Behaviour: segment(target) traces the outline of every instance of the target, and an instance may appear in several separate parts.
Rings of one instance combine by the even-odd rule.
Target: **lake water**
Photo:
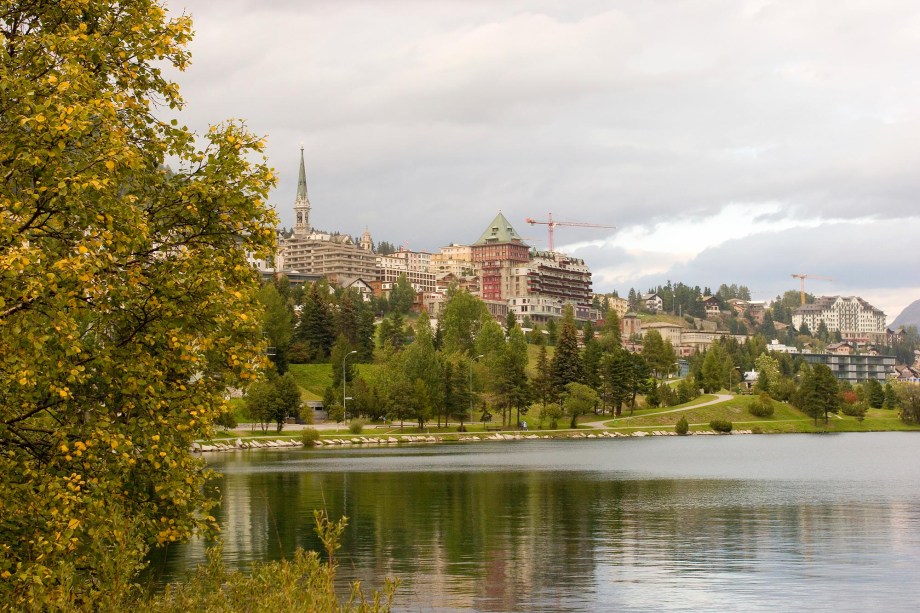
[[[224,475],[218,480],[225,500],[217,516],[223,526],[227,562],[242,567],[253,561],[289,556],[296,547],[320,548],[313,530],[312,509],[326,508],[334,519],[345,514],[350,520],[339,558],[341,577],[379,587],[384,576],[400,576],[396,611],[798,610],[916,610],[920,597],[920,436],[910,433],[730,436],[464,443],[429,447],[235,452],[209,456],[210,464]],[[204,543],[174,547],[157,567],[166,580],[204,559]]]

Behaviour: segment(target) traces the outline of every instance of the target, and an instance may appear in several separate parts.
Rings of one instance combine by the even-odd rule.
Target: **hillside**
[[[916,300],[905,308],[889,326],[892,330],[896,330],[902,326],[916,326],[920,330],[920,300]]]

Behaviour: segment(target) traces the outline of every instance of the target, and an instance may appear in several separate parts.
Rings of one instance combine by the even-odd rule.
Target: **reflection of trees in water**
[[[223,536],[229,561],[289,557],[296,547],[320,548],[313,531],[312,510],[325,507],[332,517],[348,516],[349,524],[340,553],[341,577],[378,585],[384,576],[400,576],[404,582],[400,592],[422,609],[427,603],[490,610],[570,607],[574,596],[590,602],[601,581],[616,584],[649,577],[646,573],[678,572],[686,576],[749,572],[765,562],[808,565],[829,534],[849,529],[870,539],[873,525],[885,520],[885,509],[853,508],[839,504],[775,504],[770,493],[787,485],[720,480],[615,480],[613,476],[568,472],[540,472],[320,473],[294,471],[233,473],[219,479],[224,498],[218,519],[227,526]],[[188,557],[198,557],[194,546],[185,547]]]

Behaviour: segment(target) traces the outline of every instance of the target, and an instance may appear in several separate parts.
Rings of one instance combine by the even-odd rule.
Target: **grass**
[[[698,408],[688,403],[686,410],[669,412],[678,407],[668,407],[638,410],[632,418],[625,415],[617,420],[605,422],[606,427],[620,431],[653,430],[672,430],[681,416],[685,416],[690,424],[691,431],[709,430],[709,421],[716,419],[732,421],[736,429],[751,430],[764,433],[803,433],[881,431],[918,431],[920,426],[907,425],[900,421],[896,411],[880,409],[871,409],[863,421],[840,414],[830,416],[827,425],[820,417],[816,425],[814,419],[790,405],[782,402],[774,402],[774,415],[768,418],[757,417],[748,412],[748,408],[757,398],[753,396],[735,396],[731,400]],[[696,400],[696,405],[705,401],[705,397]]]
[[[302,396],[303,400],[322,401],[324,390],[332,384],[332,364],[290,364],[289,371],[302,391]]]
[[[528,363],[526,369],[528,376],[532,377],[536,375],[536,370],[539,354],[539,348],[537,345],[529,344],[527,346]],[[547,359],[552,360],[555,350],[555,346],[546,346],[547,354]]]

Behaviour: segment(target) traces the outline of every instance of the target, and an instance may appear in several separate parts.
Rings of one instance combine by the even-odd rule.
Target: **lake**
[[[872,433],[868,434],[713,436],[484,442],[418,447],[230,452],[208,456],[209,463],[221,473],[222,506],[215,515],[223,528],[225,558],[233,566],[290,555],[297,546],[320,549],[313,528],[313,509],[326,508],[334,519],[345,514],[350,521],[339,557],[340,577],[378,587],[386,575],[401,577],[395,611],[789,610],[794,609],[915,610],[920,594],[920,436],[913,433]],[[155,565],[163,581],[204,560],[204,542],[174,547]]]

